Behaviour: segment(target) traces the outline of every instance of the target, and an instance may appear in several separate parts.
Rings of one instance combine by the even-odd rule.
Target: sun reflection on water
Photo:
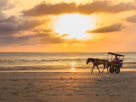
[[[72,67],[73,67],[77,64],[74,62],[71,63]]]
[[[77,63],[73,62],[69,65],[71,65],[70,72],[77,72],[76,67],[75,69],[76,64]]]

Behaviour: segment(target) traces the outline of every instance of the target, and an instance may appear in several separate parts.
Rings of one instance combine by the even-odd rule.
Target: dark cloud
[[[63,42],[63,39],[60,37],[58,37],[52,34],[46,33],[36,33],[32,35],[15,36],[6,36],[0,37],[0,45],[32,45],[32,44],[34,45],[39,44],[43,44],[41,45],[46,44],[51,43],[49,44],[54,43],[59,43]]]
[[[0,24],[5,23],[16,23],[17,21],[16,22],[16,17],[15,16],[11,16],[7,18],[8,17],[3,16],[3,19],[0,20]]]
[[[20,19],[19,19],[13,16],[10,17],[0,21],[0,38],[2,36],[6,36],[13,35],[21,31],[30,30],[35,28],[36,27],[41,26],[39,25],[43,24],[43,22],[38,20],[32,20],[22,19],[24,20]]]
[[[45,4],[43,3],[36,6],[31,9],[23,11],[22,12],[24,15],[29,16],[36,16],[51,15],[55,15],[67,13],[80,13],[85,14],[100,13],[117,13],[125,11],[134,10],[136,9],[136,6],[132,3],[122,3],[114,5],[111,4],[111,3],[103,1],[104,2],[100,1],[97,1],[93,2],[89,4],[80,5],[76,5],[76,3],[68,3],[52,4]]]
[[[0,37],[7,36],[12,36],[17,33],[21,31],[28,30],[30,30],[44,23],[42,22],[44,21],[40,21],[37,19],[38,20],[28,19],[24,17],[19,17],[11,16],[7,17],[3,12],[3,11],[11,8],[11,7],[15,7],[9,3],[9,0],[0,0]]]
[[[37,32],[33,31],[34,29],[38,27],[42,24],[44,23],[38,20],[26,20],[18,22],[18,19],[13,17],[10,18],[6,19],[2,21],[1,20],[0,27],[0,45],[32,45],[38,43],[40,44],[42,42],[38,42],[38,40],[44,38],[40,35],[38,34],[41,32]],[[29,32],[26,34],[28,35],[20,35],[25,31]],[[47,40],[51,39],[49,37],[49,33],[46,39]],[[43,35],[46,36],[46,34]],[[55,41],[57,41],[56,38]],[[45,32],[44,30],[43,32]],[[47,31],[46,33],[48,33]]]
[[[16,26],[14,26],[11,24],[0,24],[0,37],[3,36],[4,36],[15,33],[17,31]]]
[[[102,2],[98,1],[96,1],[90,4],[82,5],[80,5],[76,8],[78,8],[79,13],[84,13],[82,14],[86,13],[84,14],[99,13],[101,12],[106,13],[118,13],[131,10],[135,10],[136,9],[136,5],[135,5],[132,3],[122,3],[114,5],[113,6],[110,2],[102,1],[104,2],[100,1]]]
[[[28,35],[26,36],[22,36],[18,37],[16,36],[12,36],[0,37],[0,45],[24,45],[28,44],[29,41],[29,44],[32,44],[31,39],[34,37],[32,35]]]
[[[3,11],[11,8],[12,7],[10,3],[9,5],[9,0],[0,0],[0,37],[8,33],[8,32],[13,33],[15,28],[15,23],[12,24],[10,23],[13,19],[13,17],[9,17],[7,20],[5,13],[4,15]]]
[[[18,30],[26,30],[35,29],[33,28],[38,27],[44,23],[44,19],[43,21],[35,20],[25,20],[20,24],[18,24]]]
[[[23,14],[29,16],[40,16],[48,14],[52,14],[50,15],[54,14],[52,15],[56,14],[54,15],[65,13],[71,13],[76,12],[76,4],[75,3],[71,3],[67,4],[68,3],[53,4],[55,5],[47,4],[42,4],[44,3],[40,4],[29,10],[23,11]]]
[[[88,33],[105,33],[112,32],[121,31],[123,27],[122,24],[114,24],[112,25],[106,26],[99,28],[89,31],[86,32]]]
[[[132,23],[136,23],[136,15],[134,15],[129,17],[125,20],[128,22]]]

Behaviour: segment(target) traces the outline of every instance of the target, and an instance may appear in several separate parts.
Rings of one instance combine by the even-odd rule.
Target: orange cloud
[[[112,25],[106,26],[99,28],[89,31],[86,32],[88,33],[103,33],[114,32],[121,31],[123,27],[122,24],[114,24]]]
[[[69,13],[79,13],[84,14],[101,13],[117,13],[127,11],[135,10],[136,8],[136,6],[132,3],[122,3],[114,5],[111,4],[111,3],[104,1],[95,1],[93,2],[88,4],[84,4],[76,5],[76,3],[68,3],[52,4],[44,4],[44,3],[37,5],[31,9],[22,11],[23,14],[27,16],[38,16],[51,15],[55,15]]]
[[[132,23],[136,23],[136,15],[134,15],[129,17],[125,20],[128,22]]]

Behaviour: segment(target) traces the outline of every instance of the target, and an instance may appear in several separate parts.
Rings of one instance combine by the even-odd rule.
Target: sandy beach
[[[92,74],[88,72],[1,72],[0,75],[0,102],[136,102],[136,72],[122,72],[119,74],[112,74],[108,73],[100,74],[96,73],[96,72]]]

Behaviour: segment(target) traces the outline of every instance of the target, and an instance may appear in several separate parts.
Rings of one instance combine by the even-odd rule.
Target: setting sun
[[[89,30],[94,29],[95,27],[95,20],[93,16],[88,16],[77,14],[64,14],[66,15],[61,15],[58,20],[55,26],[56,27],[55,32],[59,33],[61,35],[65,34],[69,35],[65,37],[67,38],[70,38],[83,39],[87,37],[87,35],[86,31]]]

